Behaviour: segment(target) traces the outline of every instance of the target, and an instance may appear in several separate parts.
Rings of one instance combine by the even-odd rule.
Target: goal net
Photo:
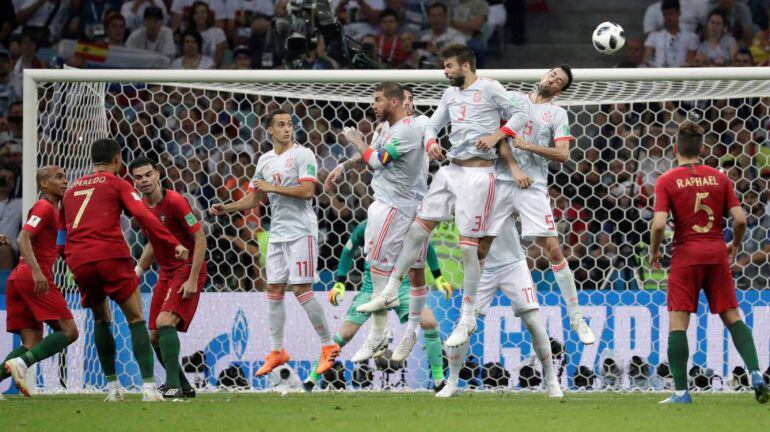
[[[354,152],[340,139],[342,126],[355,126],[370,137],[375,124],[369,101],[374,82],[391,79],[413,86],[418,111],[430,114],[447,84],[440,71],[46,71],[25,71],[24,206],[27,210],[35,200],[34,169],[52,163],[64,167],[71,181],[89,171],[89,145],[94,139],[111,136],[123,144],[124,162],[142,154],[160,162],[163,185],[184,194],[203,223],[208,245],[207,260],[209,279],[190,330],[181,336],[183,367],[190,381],[202,389],[268,389],[270,380],[253,376],[269,348],[264,272],[265,249],[270,229],[270,206],[226,217],[209,218],[204,211],[213,203],[234,201],[244,194],[258,157],[270,149],[262,119],[271,109],[284,108],[293,114],[297,142],[312,149],[318,158],[320,179]],[[540,314],[550,335],[563,385],[570,389],[666,389],[672,385],[667,365],[666,270],[653,270],[647,261],[648,225],[651,218],[653,185],[659,175],[673,166],[672,140],[678,124],[690,118],[707,128],[705,163],[725,169],[735,184],[751,222],[735,271],[741,310],[754,335],[763,371],[770,361],[770,263],[749,257],[769,243],[767,202],[770,162],[767,131],[770,126],[770,71],[726,68],[675,70],[576,70],[574,86],[556,102],[568,108],[575,140],[568,163],[550,166],[550,192],[560,238],[577,282],[582,310],[598,340],[595,345],[583,346],[572,331],[550,269],[537,245],[526,244],[541,307]],[[505,297],[498,294],[472,341],[472,347],[461,377],[464,386],[482,389],[539,389],[542,379],[529,336]],[[320,229],[317,291],[330,290],[342,247],[372,201],[369,171],[351,169],[332,191],[319,192],[316,202]],[[91,313],[80,306],[78,292],[59,263],[57,282],[66,295],[81,332],[79,340],[65,351],[42,363],[33,378],[41,392],[99,391],[106,384],[94,349]],[[704,391],[747,388],[743,365],[718,316],[707,315],[704,298],[688,335],[692,354],[690,366],[691,384]],[[384,361],[356,364],[349,361],[368,333],[368,322],[343,350],[341,367],[321,380],[322,386],[362,389],[430,389],[433,381],[422,337],[405,365]],[[431,274],[428,306],[435,312],[443,341],[459,316],[462,271],[455,227],[450,223],[441,225],[432,236],[443,274],[457,290],[450,300],[443,299],[433,288]],[[320,342],[297,302],[287,296],[286,347],[291,356],[290,367],[304,380],[320,352]],[[114,306],[119,381],[127,388],[137,388],[141,381],[131,353],[128,327]],[[480,75],[498,79],[510,90],[531,91],[543,71],[480,71]],[[349,292],[340,306],[329,305],[324,292],[317,293],[334,331],[342,324],[356,292]],[[125,217],[122,226],[135,259],[145,243],[136,223]],[[141,285],[146,313],[157,276],[153,270],[144,276]],[[363,261],[359,252],[349,286],[359,289]],[[7,352],[19,340],[0,335],[0,352]],[[397,343],[402,327],[391,313],[390,322]],[[156,378],[162,383],[164,371],[156,362]]]

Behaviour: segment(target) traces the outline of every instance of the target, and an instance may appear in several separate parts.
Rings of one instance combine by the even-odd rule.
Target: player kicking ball
[[[704,131],[702,127],[692,122],[684,122],[677,133],[675,151],[678,165],[659,177],[655,185],[655,211],[651,229],[650,262],[655,268],[659,268],[662,255],[660,247],[669,215],[673,216],[674,230],[673,246],[668,281],[667,301],[669,316],[668,359],[675,389],[673,395],[660,403],[665,404],[690,404],[692,400],[687,386],[689,350],[686,332],[689,325],[690,315],[697,312],[699,291],[703,288],[711,312],[720,316],[749,372],[756,400],[763,405],[770,399],[768,388],[759,369],[758,358],[751,330],[741,319],[731,269],[735,257],[740,251],[747,224],[746,217],[735,194],[734,187],[728,177],[719,170],[700,164],[700,160]],[[732,218],[734,237],[732,243],[728,245],[724,242],[722,222],[728,211]]]
[[[319,376],[331,368],[340,351],[340,347],[333,342],[330,328],[321,305],[314,296],[312,285],[316,278],[318,225],[313,203],[317,181],[316,177],[317,163],[312,151],[294,142],[294,132],[291,113],[279,109],[268,113],[265,123],[274,148],[260,157],[248,193],[237,202],[226,204],[215,204],[209,209],[209,213],[216,216],[255,208],[262,202],[266,194],[271,206],[271,226],[266,260],[268,312],[270,350],[263,365],[256,372],[257,377],[267,375],[275,368],[289,361],[289,355],[284,347],[284,331],[286,314],[283,300],[285,291],[290,287],[305,311],[311,323],[319,336],[322,346],[321,357],[315,370]]]
[[[540,316],[535,286],[528,267],[524,250],[521,246],[513,218],[509,217],[503,225],[498,236],[492,244],[480,280],[476,305],[476,312],[482,320],[497,291],[502,291],[510,300],[515,315],[520,318],[531,335],[533,348],[542,365],[548,396],[552,398],[562,398],[563,394],[553,362],[550,340]],[[459,375],[465,361],[469,345],[469,340],[460,345],[448,349],[449,376],[443,389],[437,393],[435,397],[446,398],[454,396],[458,392]]]
[[[154,261],[159,264],[159,277],[153,292],[149,315],[150,340],[158,360],[166,368],[166,384],[158,388],[166,399],[194,398],[196,392],[187,379],[179,363],[180,347],[178,332],[186,332],[195,314],[201,292],[207,280],[207,272],[205,263],[206,241],[200,224],[196,219],[187,200],[179,193],[161,187],[159,173],[154,162],[144,157],[137,157],[129,165],[129,172],[133,179],[135,187],[142,193],[145,203],[156,217],[168,228],[177,240],[193,253],[185,263],[175,259],[173,251],[152,243],[146,246],[135,269],[137,276],[141,277]]]
[[[527,112],[527,121],[512,140],[513,150],[505,143],[500,146],[501,158],[497,160],[496,171],[498,182],[495,194],[495,222],[490,231],[494,236],[500,229],[500,224],[515,212],[519,214],[522,230],[522,239],[533,240],[544,252],[550,263],[553,274],[565,303],[571,327],[577,334],[582,343],[587,345],[595,343],[595,336],[587,324],[580,310],[574,276],[565,258],[559,241],[548,192],[548,166],[550,162],[565,163],[569,158],[569,143],[573,140],[566,110],[551,101],[567,90],[572,82],[572,74],[569,65],[561,65],[551,69],[542,76],[534,92],[530,94],[509,92]],[[484,148],[484,143],[480,143],[480,148]]]
[[[59,232],[59,243],[64,245],[65,258],[80,292],[82,305],[91,309],[94,317],[94,337],[97,354],[107,380],[107,401],[123,401],[122,390],[116,376],[116,343],[111,329],[112,319],[108,298],[116,302],[124,313],[131,335],[132,351],[139,367],[142,382],[142,400],[147,402],[164,401],[154,382],[154,359],[143,311],[138,279],[134,270],[135,266],[122,232],[120,221],[121,214],[126,211],[139,221],[153,244],[166,250],[173,250],[174,259],[187,261],[189,252],[143,203],[140,195],[131,184],[116,175],[123,167],[120,145],[113,139],[100,139],[93,142],[91,149],[93,172],[74,181],[63,197],[60,221],[64,228]]]
[[[7,355],[0,370],[0,381],[12,376],[22,395],[30,396],[30,391],[25,384],[25,377],[28,367],[60,352],[78,338],[78,330],[72,315],[61,292],[54,282],[53,269],[58,253],[56,241],[59,224],[58,216],[60,203],[68,185],[64,170],[57,166],[46,166],[37,171],[37,186],[44,197],[33,205],[18,237],[21,259],[8,278],[6,293],[7,317],[6,331],[20,335],[22,344]],[[54,331],[43,338],[43,323],[47,324]],[[7,239],[3,235],[0,244],[6,243]]]

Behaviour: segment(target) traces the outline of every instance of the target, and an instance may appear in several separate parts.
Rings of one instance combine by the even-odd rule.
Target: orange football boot
[[[270,351],[266,357],[263,365],[256,371],[256,376],[262,376],[267,374],[277,367],[284,364],[290,360],[289,356],[285,349],[280,350],[282,351]]]
[[[335,360],[339,357],[341,349],[339,345],[335,343],[329,345],[323,346],[322,349],[321,357],[316,368],[316,373],[321,375],[333,367]]]

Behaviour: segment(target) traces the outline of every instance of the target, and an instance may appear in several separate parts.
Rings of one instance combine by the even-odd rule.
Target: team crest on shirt
[[[551,121],[553,117],[553,115],[551,111],[547,111],[543,113],[541,117],[541,122],[544,124],[549,124]]]
[[[167,219],[165,215],[160,215],[159,220],[160,218],[160,220],[163,225],[166,225],[166,219]]]
[[[472,99],[474,104],[479,104],[481,101],[483,96],[481,90],[476,90],[473,95]]]
[[[285,166],[286,168],[290,168],[294,165],[294,161],[295,161],[293,154],[292,156],[290,156],[286,159]]]

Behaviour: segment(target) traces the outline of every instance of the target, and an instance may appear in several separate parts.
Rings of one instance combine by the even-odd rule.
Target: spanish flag
[[[75,47],[75,54],[79,55],[85,60],[89,62],[98,62],[102,63],[106,60],[109,47],[106,42],[100,42],[78,41]]]

